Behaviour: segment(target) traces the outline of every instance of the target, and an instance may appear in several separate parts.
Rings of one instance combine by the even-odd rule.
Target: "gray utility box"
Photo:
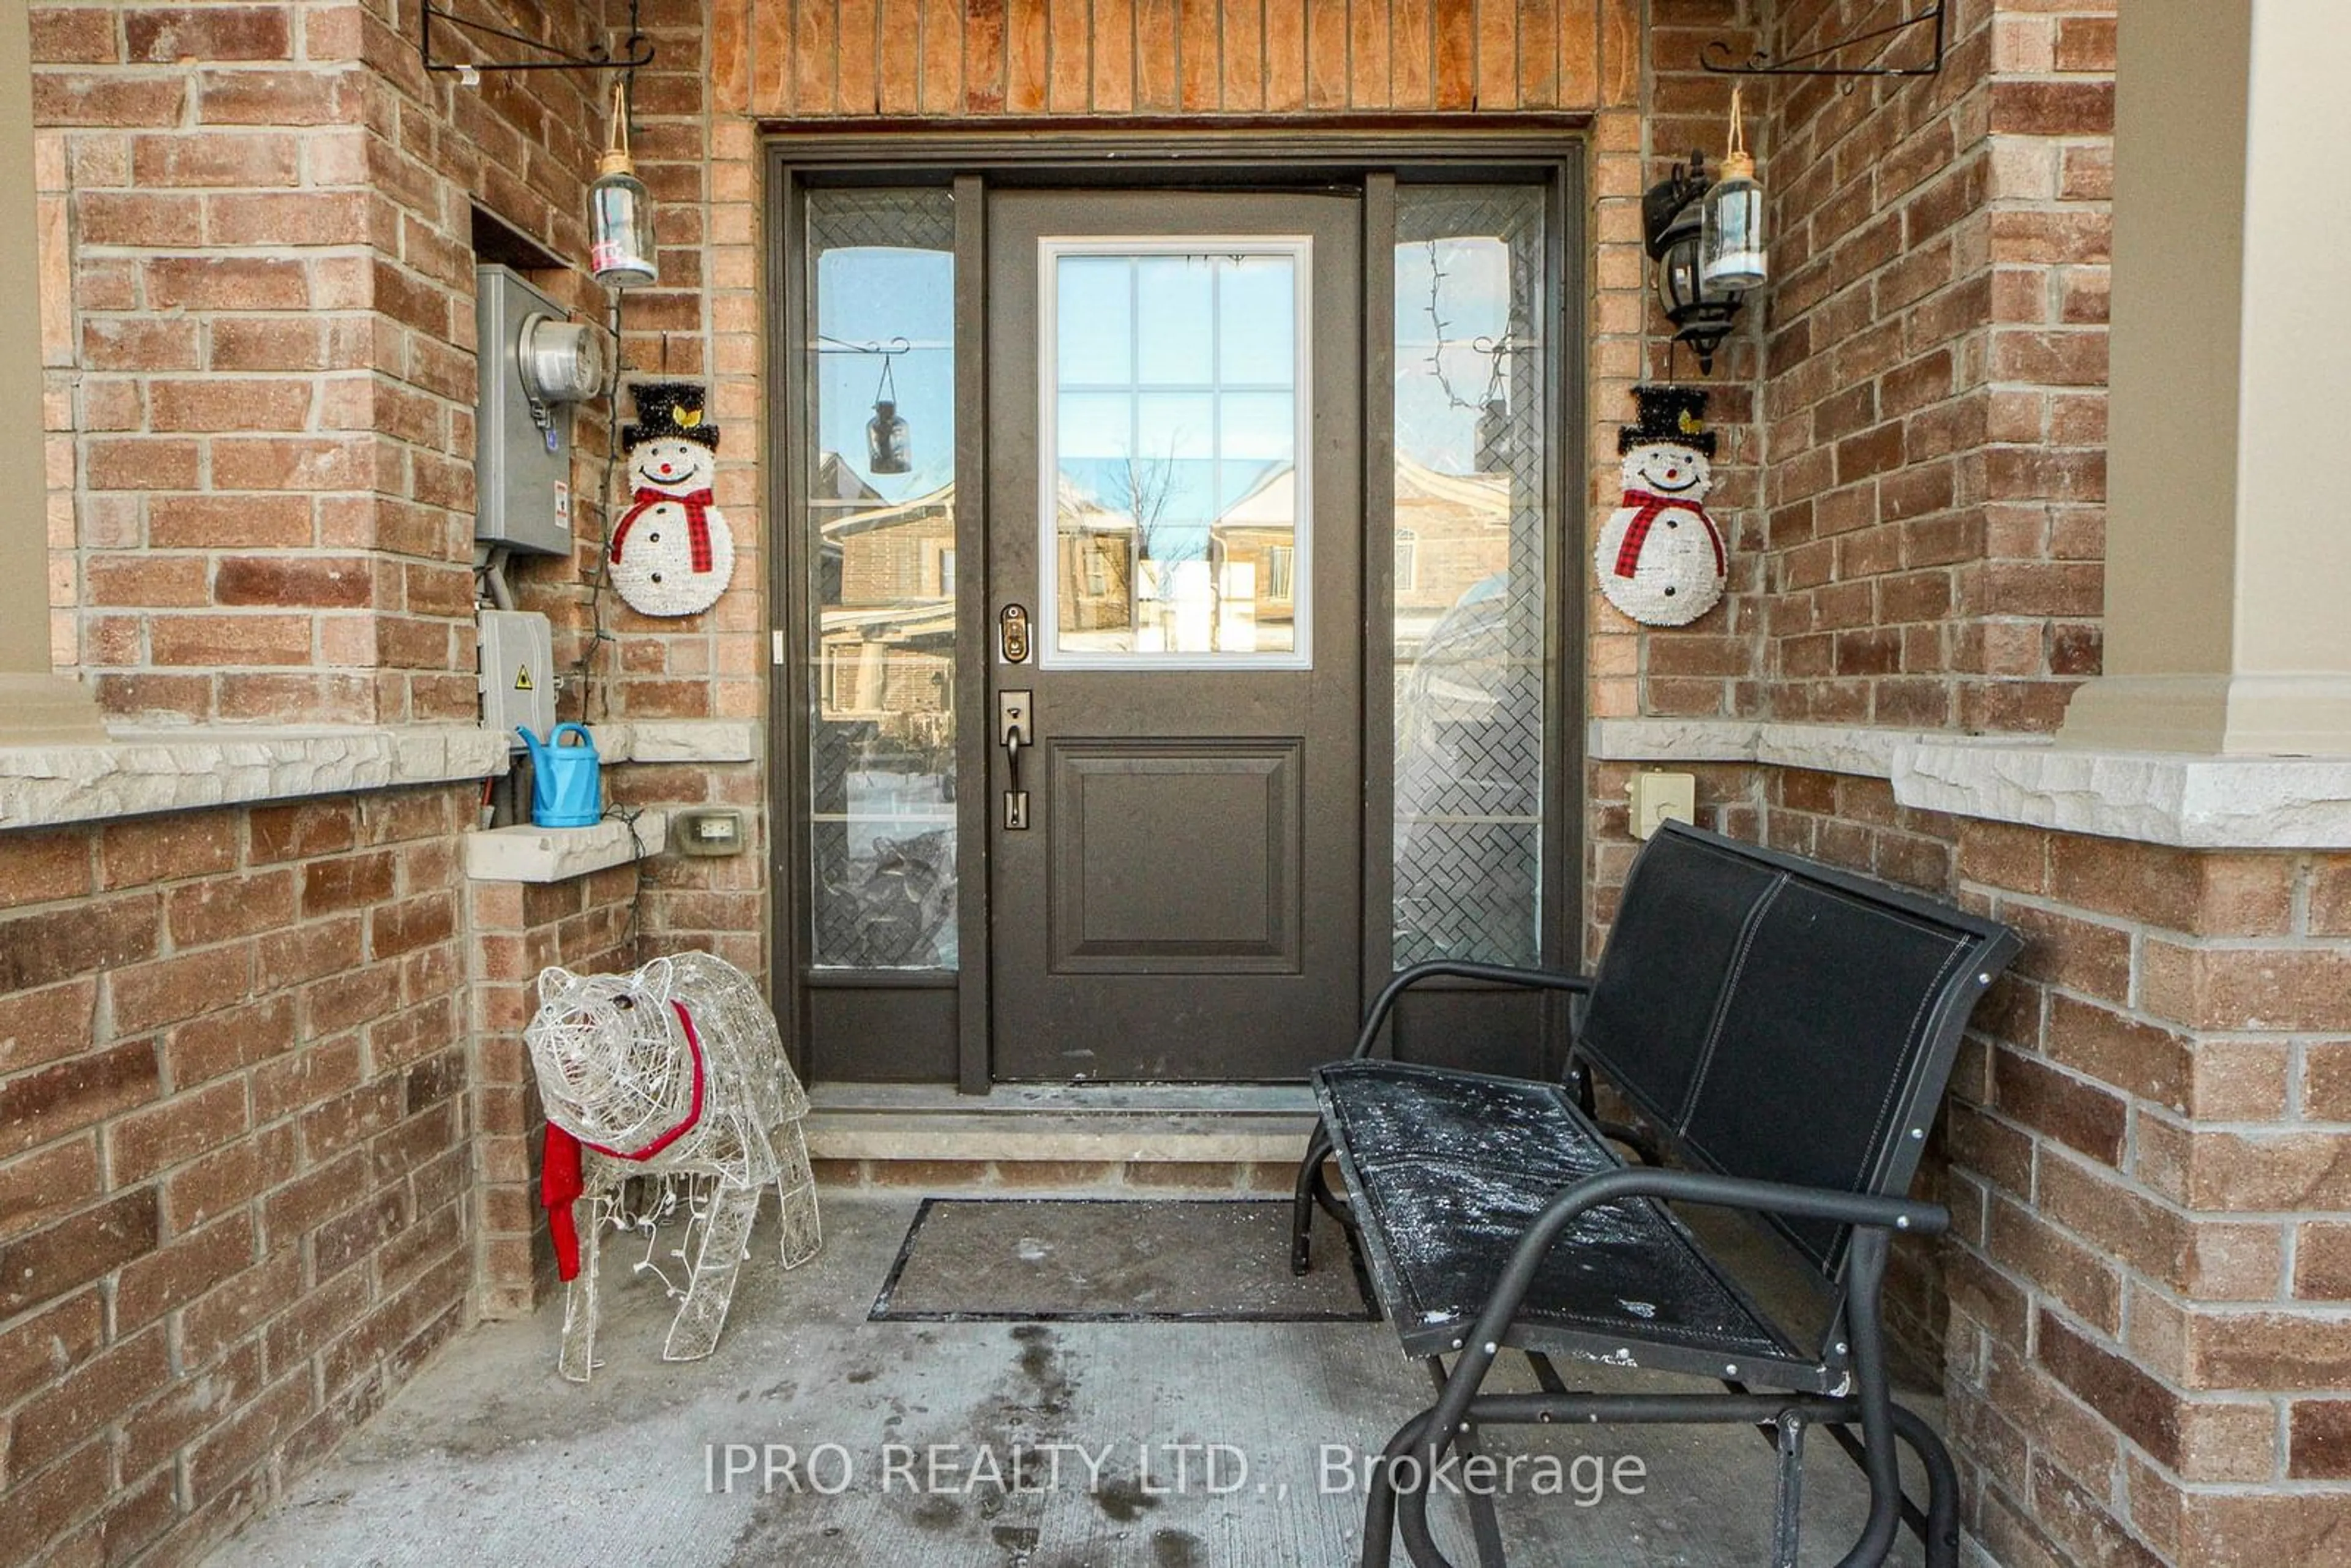
[[[522,551],[569,555],[571,549],[571,403],[601,394],[606,378],[603,342],[595,327],[571,322],[563,308],[506,267],[486,263],[476,267],[478,392],[476,434],[476,540]]]
[[[521,749],[522,743],[515,732],[517,727],[527,727],[544,741],[555,727],[556,696],[550,625],[547,616],[534,612],[486,610],[479,612],[479,684],[485,726],[504,735],[511,749]]]

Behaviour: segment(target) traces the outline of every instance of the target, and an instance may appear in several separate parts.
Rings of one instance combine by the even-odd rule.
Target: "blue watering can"
[[[558,724],[545,743],[537,738],[527,727],[517,727],[529,752],[533,776],[531,819],[540,827],[581,827],[592,825],[601,819],[601,760],[589,730],[577,723]],[[578,745],[566,747],[563,742],[567,734],[576,737]]]

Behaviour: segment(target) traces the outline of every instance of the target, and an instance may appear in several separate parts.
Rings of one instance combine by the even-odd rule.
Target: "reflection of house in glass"
[[[1287,463],[1270,465],[1207,527],[1170,520],[1155,508],[1149,487],[1114,476],[1096,484],[1082,482],[1065,464],[1058,500],[1057,614],[1065,646],[1093,651],[1284,651],[1295,646],[1292,626],[1301,573],[1293,470]],[[1508,571],[1512,504],[1508,476],[1442,473],[1399,455],[1396,472],[1395,570],[1396,653],[1401,680],[1440,620],[1479,583]]]
[[[824,967],[950,967],[954,962],[955,520],[951,486],[895,502],[884,498],[834,454],[820,459],[810,505],[817,517],[818,689],[811,751],[811,830],[818,880],[814,934],[816,962]]]
[[[886,502],[828,454],[820,474],[838,471],[857,492],[834,500],[820,530],[820,712],[829,720],[867,718],[899,727],[911,741],[928,715],[943,722],[953,707],[956,542],[952,485],[898,503]]]
[[[1507,474],[1443,474],[1399,452],[1395,465],[1395,635],[1396,662],[1400,679],[1422,650],[1435,626],[1474,586],[1508,570],[1512,515],[1511,479]]]
[[[1170,502],[1213,487],[1205,476],[1196,487],[1182,469],[1210,466],[1209,460],[1176,459],[1152,465],[1078,463],[1064,459],[1057,499],[1056,613],[1062,648],[1086,653],[1281,653],[1294,650],[1298,571],[1297,488],[1293,466],[1286,461],[1264,464],[1217,515],[1204,522]],[[1245,465],[1227,459],[1218,465],[1228,486]]]

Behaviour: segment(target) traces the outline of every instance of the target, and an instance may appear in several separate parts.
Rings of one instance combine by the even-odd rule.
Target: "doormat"
[[[1315,1212],[1315,1268],[1301,1279],[1289,1267],[1290,1202],[1283,1200],[985,1199],[933,1197],[923,1202],[868,1320],[931,1322],[1286,1322],[1378,1321],[1367,1285],[1343,1233],[1327,1216]]]

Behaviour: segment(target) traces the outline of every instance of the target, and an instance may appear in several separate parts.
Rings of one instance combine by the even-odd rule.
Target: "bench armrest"
[[[1941,1236],[1950,1223],[1949,1210],[1937,1203],[1729,1176],[1704,1171],[1627,1168],[1586,1178],[1561,1191],[1530,1227],[1527,1240],[1559,1214],[1543,1243],[1544,1250],[1567,1222],[1588,1208],[1636,1197],[1664,1198],[1929,1236]]]
[[[1441,959],[1421,963],[1398,973],[1380,992],[1369,1009],[1351,1056],[1355,1059],[1367,1058],[1399,995],[1422,980],[1441,977],[1463,977],[1525,988],[1588,994],[1593,985],[1590,977],[1562,971]]]
[[[1556,1195],[1525,1230],[1478,1319],[1463,1354],[1484,1356],[1484,1345],[1499,1343],[1549,1250],[1573,1220],[1592,1208],[1635,1198],[1661,1198],[1822,1220],[1890,1232],[1940,1237],[1949,1227],[1949,1212],[1939,1204],[1729,1176],[1712,1173],[1642,1166],[1610,1171],[1579,1180]]]

